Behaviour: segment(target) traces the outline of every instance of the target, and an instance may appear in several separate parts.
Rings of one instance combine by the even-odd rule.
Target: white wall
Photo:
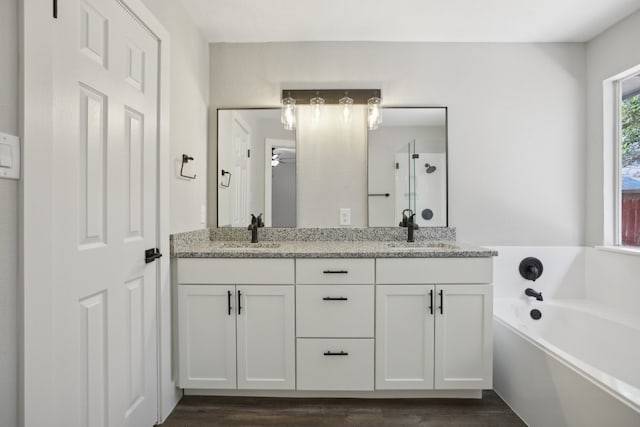
[[[499,255],[494,258],[494,298],[527,298],[524,293],[525,289],[530,287],[542,293],[545,300],[560,299],[578,299],[586,297],[585,276],[585,247],[540,247],[518,246],[500,246],[492,248],[498,251]],[[520,262],[527,257],[536,257],[543,263],[543,274],[534,282],[523,278],[519,272]]]
[[[640,276],[640,260],[637,255],[616,253],[600,249],[586,248],[586,295],[589,299],[602,304],[615,310],[619,313],[634,316],[636,320],[640,317],[640,288],[637,281]]]
[[[367,227],[367,160],[366,141],[367,133],[365,107],[352,108],[352,122],[348,125],[343,125],[341,107],[325,105],[317,122],[313,120],[311,106],[301,106],[297,108],[296,147],[296,160],[297,164],[296,177],[296,206],[298,227],[339,227],[339,213],[341,208],[351,209],[351,227]]]
[[[611,135],[605,133],[603,103],[603,81],[640,64],[640,50],[637,45],[640,38],[640,11],[638,11],[591,40],[587,45],[587,131],[588,139],[586,165],[588,171],[586,184],[588,189],[586,203],[586,244],[593,246],[607,243],[605,227],[611,228],[613,221],[611,214],[613,205],[612,194],[614,152],[611,146],[602,142],[606,139],[611,140]],[[607,119],[612,121],[614,117],[607,113]]]
[[[209,92],[209,46],[184,9],[175,0],[142,0],[171,34],[171,64],[170,77],[171,81],[170,104],[171,115],[170,126],[171,154],[175,173],[170,182],[170,191],[169,195],[171,203],[170,220],[170,232],[174,233],[194,230],[206,227],[200,220],[201,206],[206,206],[207,192],[207,144]],[[194,161],[185,166],[185,174],[197,174],[195,181],[179,177],[182,153],[194,157]]]
[[[17,425],[17,320],[16,308],[17,302],[18,202],[18,181],[12,180],[0,179],[0,426],[12,427]],[[0,4],[0,63],[0,132],[18,135],[18,0],[3,0]]]
[[[487,245],[581,245],[584,239],[585,121],[585,45],[579,44],[353,43],[301,43],[211,44],[211,92],[212,112],[218,107],[279,106],[282,88],[381,88],[384,106],[449,106],[449,193],[450,225],[457,227],[459,239]],[[215,197],[209,197],[209,223],[215,223]],[[215,165],[216,137],[212,132],[209,159]],[[215,113],[210,122],[215,127]]]
[[[174,233],[204,228],[205,224],[200,221],[201,206],[206,206],[207,179],[207,145],[209,90],[209,74],[208,45],[183,8],[175,0],[142,0],[149,9],[163,25],[170,34],[170,151],[175,173],[170,180],[169,195],[161,194],[161,197],[170,197],[170,233]],[[162,417],[166,417],[175,405],[181,394],[175,387],[177,364],[172,339],[172,311],[170,295],[172,289],[161,290],[161,321],[160,330],[161,376],[162,380],[160,402]],[[197,173],[195,181],[178,177],[183,153],[195,158],[184,171],[188,174]]]

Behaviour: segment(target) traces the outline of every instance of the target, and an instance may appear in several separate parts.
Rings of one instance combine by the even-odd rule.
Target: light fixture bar
[[[297,105],[306,105],[310,104],[311,99],[318,96],[324,99],[326,104],[339,105],[339,100],[345,96],[345,91],[348,91],[349,97],[353,99],[353,103],[356,104],[367,105],[368,100],[373,97],[381,99],[381,89],[333,89],[319,90],[315,89],[309,90],[298,90],[282,89],[282,99],[286,99],[288,95],[295,100]]]

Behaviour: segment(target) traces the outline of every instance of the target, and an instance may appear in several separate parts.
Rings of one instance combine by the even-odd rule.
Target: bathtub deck
[[[482,399],[314,399],[184,396],[162,427],[247,426],[383,426],[387,425],[402,426],[434,426],[442,427],[475,426],[508,427],[525,425],[493,391],[484,391]]]

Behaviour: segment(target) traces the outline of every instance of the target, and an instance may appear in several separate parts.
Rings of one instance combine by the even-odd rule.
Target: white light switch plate
[[[20,148],[19,139],[17,136],[1,133],[0,134],[0,178],[19,179],[20,173]]]

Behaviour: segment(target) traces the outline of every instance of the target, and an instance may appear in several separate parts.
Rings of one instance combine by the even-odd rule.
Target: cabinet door
[[[492,285],[437,285],[436,290],[437,311],[435,333],[435,389],[488,389],[492,387]]]
[[[271,286],[257,285],[255,286],[237,286],[236,298],[237,304],[237,368],[239,389],[295,389],[295,353],[294,286]]]
[[[179,386],[183,388],[210,388],[223,389],[236,387],[236,320],[234,311],[230,310],[229,303],[233,303],[234,287],[218,285],[178,285],[179,368]]]
[[[433,389],[434,326],[435,298],[433,285],[381,285],[376,288],[376,362],[375,372],[376,380],[376,389]]]

